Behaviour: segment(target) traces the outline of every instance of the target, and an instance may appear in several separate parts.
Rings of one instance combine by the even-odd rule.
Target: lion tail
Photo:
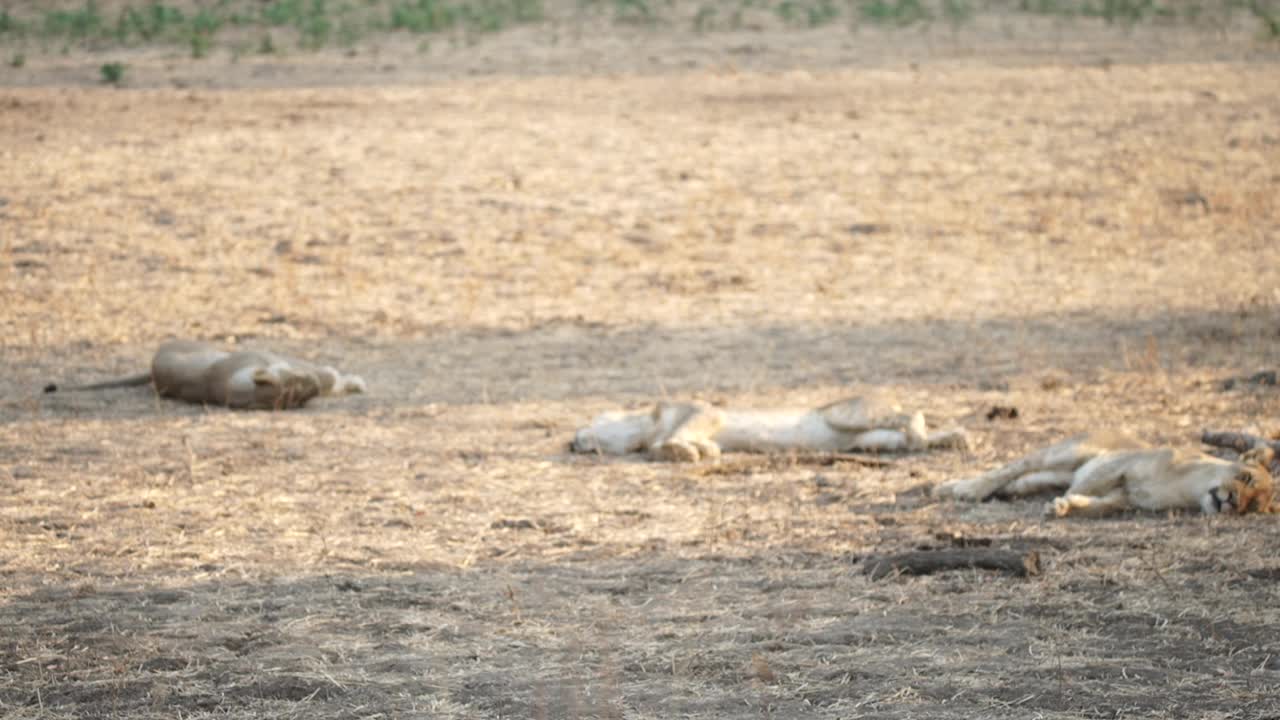
[[[44,386],[43,393],[89,391],[142,386],[151,383],[152,378],[150,371],[121,378],[91,384],[63,387],[59,387],[55,382]]]

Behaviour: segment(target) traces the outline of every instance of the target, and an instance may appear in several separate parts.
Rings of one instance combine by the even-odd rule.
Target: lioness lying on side
[[[658,461],[693,461],[715,459],[724,451],[760,452],[783,451],[909,451],[944,447],[967,448],[967,437],[962,428],[929,433],[922,412],[904,413],[900,408],[878,398],[854,398],[807,410],[724,410],[702,403],[659,403],[650,410],[637,412],[606,411],[576,433],[569,447],[572,452],[614,455],[645,453]]]
[[[1095,432],[1081,435],[1040,450],[1017,461],[974,478],[949,482],[935,489],[935,496],[977,501],[993,497],[1016,497],[1061,490],[1066,491],[1045,506],[1045,515],[1063,517],[1070,515],[1096,517],[1132,509],[1156,511],[1180,509],[1203,511],[1206,515],[1226,512],[1273,511],[1273,480],[1267,467],[1275,456],[1271,448],[1261,447],[1246,452],[1235,462],[1203,454],[1161,447],[1153,448],[1121,432]]]
[[[179,340],[162,343],[153,358],[150,372],[99,383],[61,388],[62,391],[84,391],[137,386],[152,384],[161,396],[198,404],[219,405],[237,409],[270,409],[281,410],[301,407],[316,396],[361,393],[367,391],[363,379],[354,375],[346,375],[329,366],[321,366],[263,351],[225,351],[205,343]],[[58,385],[51,384],[45,387],[45,393],[60,391]]]

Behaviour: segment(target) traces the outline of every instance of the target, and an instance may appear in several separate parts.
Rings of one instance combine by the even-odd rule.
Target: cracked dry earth
[[[929,488],[1090,426],[1125,425],[1156,442],[1193,444],[1200,428],[1276,430],[1276,388],[1222,380],[1280,366],[1280,206],[1280,73],[1273,61],[1124,61],[1101,66],[1038,56],[1024,63],[922,61],[871,67],[488,77],[348,88],[100,89],[57,87],[0,88],[0,670],[3,717],[878,718],[1276,717],[1280,664],[1280,527],[1272,517],[1127,516],[1103,521],[1044,522],[1038,501],[969,505],[934,501]],[[747,456],[706,467],[567,455],[570,433],[598,411],[670,395],[745,405],[816,404],[872,387],[886,387],[942,424],[963,423],[977,442],[973,451],[889,457],[886,467]],[[302,354],[364,375],[371,392],[286,414],[228,412],[158,401],[145,389],[41,397],[41,385],[136,371],[167,336],[197,337]],[[871,579],[862,573],[871,555],[970,543],[1039,553],[1044,572],[1025,579],[976,570]],[[1018,408],[1018,418],[986,419],[993,405]]]

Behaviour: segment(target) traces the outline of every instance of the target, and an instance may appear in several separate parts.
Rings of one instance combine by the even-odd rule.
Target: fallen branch
[[[882,468],[892,465],[892,461],[873,455],[854,453],[784,453],[749,455],[743,455],[730,459],[723,459],[720,463],[705,466],[697,473],[704,475],[727,475],[749,473],[759,470],[773,470],[801,466],[815,466],[824,467],[842,464],[853,464],[865,467]]]
[[[966,548],[960,549],[917,551],[888,556],[870,558],[864,562],[863,573],[875,581],[893,574],[925,575],[948,570],[976,568],[994,570],[1021,577],[1040,575],[1041,571],[1039,554],[1035,551],[1017,552],[1007,550],[984,548]]]
[[[887,467],[891,465],[891,461],[874,456],[854,453],[813,453],[811,454],[800,454],[793,456],[786,456],[797,464],[823,466],[831,466],[843,463],[849,463],[869,467]]]

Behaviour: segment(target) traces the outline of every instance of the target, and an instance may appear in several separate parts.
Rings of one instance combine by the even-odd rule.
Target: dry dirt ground
[[[637,72],[430,77],[350,87],[175,89],[158,68],[148,87],[9,86],[0,94],[0,717],[881,718],[1066,717],[1273,718],[1280,715],[1280,521],[1267,517],[1132,516],[1102,521],[1041,521],[1040,502],[937,503],[928,489],[1086,427],[1126,424],[1154,441],[1193,445],[1199,428],[1274,430],[1280,399],[1274,387],[1220,381],[1280,366],[1280,67],[1272,57],[1214,59],[1158,44],[1136,59],[1101,62],[1071,52],[957,59],[935,51],[955,38],[905,33],[900,53],[874,62],[738,69],[731,62]],[[746,457],[707,467],[568,456],[571,431],[598,411],[668,396],[755,405],[818,403],[873,387],[889,387],[936,419],[970,427],[974,451],[891,457],[886,468]],[[41,397],[41,384],[135,372],[170,335],[265,346],[336,363],[367,378],[372,392],[286,414],[237,413],[157,401],[147,389]],[[1021,579],[975,570],[871,580],[862,573],[870,555],[986,541],[1041,554],[1043,574]],[[302,59],[282,84],[329,85],[324,63]],[[177,66],[167,71],[220,77],[219,66]],[[1017,407],[1017,420],[987,420],[994,405]]]

